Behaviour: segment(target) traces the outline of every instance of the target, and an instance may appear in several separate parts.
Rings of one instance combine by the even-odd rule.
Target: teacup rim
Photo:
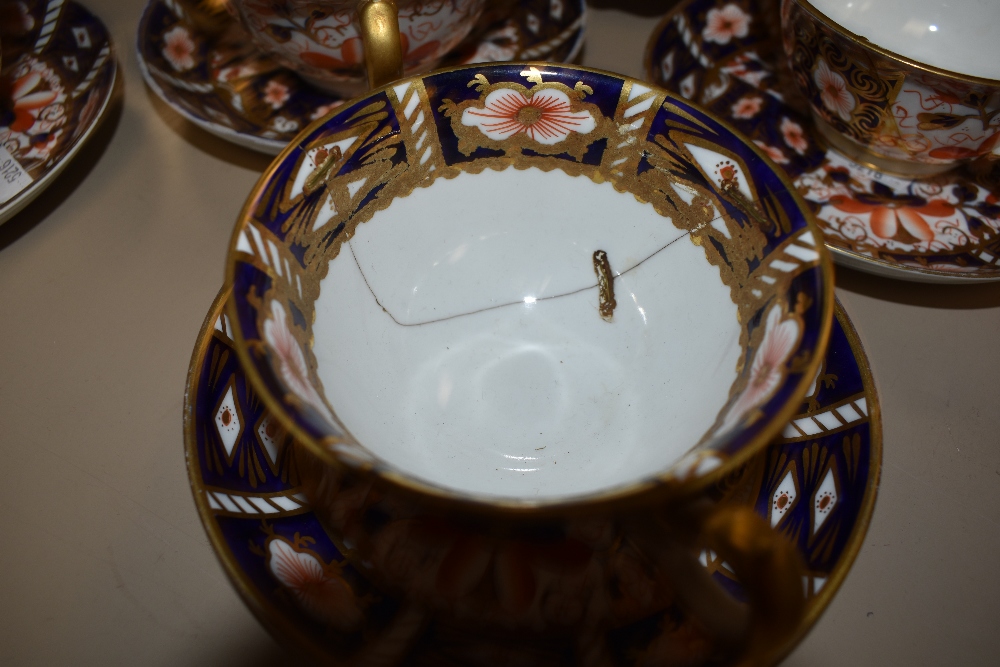
[[[1000,88],[1000,79],[995,79],[965,74],[939,67],[902,55],[880,46],[864,37],[851,31],[834,20],[811,4],[808,0],[789,0],[798,4],[811,13],[821,22],[839,34],[861,47],[872,50],[882,56],[898,62],[909,67],[934,75],[982,86]],[[687,5],[695,0],[687,0],[682,4]]]
[[[588,513],[599,509],[630,507],[652,503],[663,503],[692,497],[720,481],[737,469],[778,436],[796,412],[820,367],[830,339],[835,311],[835,288],[833,260],[824,243],[816,243],[819,260],[816,268],[822,277],[818,298],[822,299],[819,328],[813,354],[788,398],[754,437],[710,472],[681,479],[671,476],[674,464],[657,474],[604,489],[548,499],[509,498],[474,494],[443,486],[388,468],[380,468],[377,462],[350,459],[337,453],[307,432],[272,393],[257,367],[242,331],[237,306],[230,296],[223,311],[229,318],[231,335],[239,362],[249,382],[266,406],[298,444],[325,464],[375,478],[406,494],[411,494],[429,505],[472,514],[502,514],[539,517]],[[704,113],[737,138],[764,162],[784,186],[803,215],[806,226],[816,239],[822,239],[822,233],[807,205],[786,173],[775,164],[763,150],[748,140],[727,121],[655,83],[602,69],[543,61],[506,61],[454,66],[399,79],[346,101],[343,108],[408,82],[447,73],[496,67],[553,67],[589,73],[639,84],[664,96],[664,100],[675,99]],[[227,248],[224,290],[234,290],[237,245],[258,196],[290,153],[300,147],[302,139],[344,109],[336,108],[309,124],[277,155],[257,180],[241,208]]]

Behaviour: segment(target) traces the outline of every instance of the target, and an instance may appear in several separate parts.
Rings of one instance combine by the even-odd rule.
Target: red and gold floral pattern
[[[163,34],[163,46],[162,51],[163,55],[175,71],[182,72],[190,69],[195,66],[195,43],[186,27],[178,25]]]
[[[301,546],[297,547],[283,538],[272,536],[267,545],[267,561],[272,575],[291,593],[302,608],[322,622],[342,632],[358,629],[364,622],[364,613],[352,588],[342,577],[340,568],[336,563],[324,564],[319,557]]]
[[[3,47],[3,69],[0,77],[0,222],[4,221],[37,196],[66,165],[96,128],[99,117],[108,107],[117,70],[106,29],[96,17],[74,2],[45,2],[41,0],[11,0],[0,5],[0,35]]]
[[[771,308],[767,316],[763,338],[751,363],[750,371],[746,386],[728,411],[724,420],[724,428],[733,427],[748,417],[754,409],[766,402],[779,386],[785,375],[786,362],[797,348],[802,331],[802,325],[794,315],[786,316],[782,307],[776,305]]]
[[[817,215],[824,223],[824,231],[830,239],[875,257],[903,253],[912,257],[941,255],[980,247],[996,242],[1000,235],[1000,210],[996,196],[978,186],[940,180],[914,181],[879,173],[832,153],[824,165],[815,171],[801,175],[797,180],[800,190],[816,207]]]
[[[29,170],[46,162],[64,135],[64,127],[67,121],[67,95],[62,81],[56,70],[45,62],[32,56],[25,56],[4,76],[10,83],[11,116],[7,125],[0,128],[0,141],[10,154],[16,156],[22,167]]]
[[[257,49],[244,29],[226,11],[205,17],[203,5],[195,0],[150,0],[139,26],[139,61],[143,74],[153,91],[178,112],[207,131],[244,146],[276,155],[302,128],[340,106],[347,98],[320,90]],[[587,8],[583,0],[509,0],[503,3],[490,3],[472,34],[448,54],[445,65],[520,59],[560,61],[574,57],[582,46]],[[331,16],[313,23],[318,35],[331,44],[342,37]],[[359,55],[341,39],[337,58],[352,60],[351,68],[360,64]],[[310,46],[305,59],[321,63],[325,53]],[[414,35],[406,39],[411,49],[427,34],[414,28]],[[274,39],[285,35],[279,30],[270,30]]]
[[[946,169],[955,163],[991,153],[996,148],[1000,131],[1000,82],[967,78],[931,71],[889,57],[833,29],[808,6],[794,0],[782,0],[784,44],[795,82],[810,104],[812,111],[831,126],[834,137],[839,136],[859,149],[896,162],[901,172],[906,164],[939,165]]]
[[[924,280],[1000,280],[1000,209],[997,205],[1000,170],[991,169],[984,158],[964,169],[927,179],[903,178],[877,172],[830,149],[796,98],[780,81],[774,64],[783,54],[782,45],[759,18],[764,10],[762,0],[750,0],[740,6],[749,16],[747,35],[722,44],[701,38],[711,12],[723,10],[726,0],[686,0],[664,21],[651,40],[646,67],[650,78],[685,95],[732,121],[792,177],[815,213],[829,247],[847,253],[853,266],[879,272],[891,270],[896,277]],[[899,133],[885,140],[888,145],[905,145],[910,153],[924,151],[938,159],[955,159],[995,151],[1000,143],[999,133],[973,146],[975,133],[1000,123],[1000,118],[979,98],[967,109],[960,90],[930,90],[918,76],[902,83],[892,110]],[[831,122],[865,115],[849,86],[849,77],[833,66],[829,58],[818,58],[807,74],[817,93],[816,101]],[[918,131],[938,137],[932,141],[921,138]],[[965,135],[969,122],[980,129]],[[783,11],[791,12],[791,4],[783,3]]]
[[[844,77],[838,72],[830,69],[824,59],[820,58],[813,73],[813,79],[819,91],[819,95],[825,109],[829,112],[835,114],[844,121],[850,121],[852,113],[857,105],[855,98],[850,90]]]
[[[731,112],[733,117],[739,119],[747,119],[752,118],[760,112],[763,106],[763,99],[757,95],[748,95],[741,98],[731,106]]]
[[[297,399],[317,410],[328,421],[333,422],[333,418],[314,386],[301,346],[289,327],[285,308],[278,300],[271,302],[271,315],[264,324],[264,336],[270,350],[276,357],[282,380]]]

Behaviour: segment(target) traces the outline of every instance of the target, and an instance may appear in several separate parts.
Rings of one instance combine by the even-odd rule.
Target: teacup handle
[[[398,16],[398,9],[394,0],[361,0],[357,10],[361,35],[363,43],[369,83],[371,90],[403,77],[403,58]]]
[[[706,521],[703,532],[707,545],[721,555],[732,568],[747,594],[750,612],[748,639],[737,665],[747,667],[771,662],[769,654],[780,649],[781,642],[795,632],[805,612],[804,569],[801,556],[790,541],[775,531],[754,511],[745,507],[728,507],[717,511]]]
[[[680,525],[674,525],[672,532],[680,530],[679,541],[654,537],[648,530],[641,531],[641,548],[656,561],[665,565],[672,575],[675,591],[681,604],[718,642],[740,648],[734,667],[749,667],[773,662],[774,653],[797,628],[804,614],[805,602],[803,580],[804,568],[799,554],[792,543],[775,531],[749,507],[722,506],[702,502],[690,508]],[[748,604],[743,606],[717,584],[709,573],[692,555],[689,548],[680,545],[692,537],[700,545],[716,552],[733,571],[746,592]]]

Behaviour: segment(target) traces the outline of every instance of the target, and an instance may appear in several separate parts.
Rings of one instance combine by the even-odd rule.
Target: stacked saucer
[[[98,18],[77,2],[19,0],[5,4],[0,31],[3,49],[0,94],[0,223],[5,222],[38,196],[70,162],[94,132],[107,111],[116,77],[117,67],[107,29]]]
[[[761,151],[709,114],[662,90],[622,76],[554,64],[520,63],[453,68],[395,82],[347,103],[305,128],[281,153],[251,193],[232,236],[225,287],[206,319],[191,362],[185,405],[185,439],[192,488],[207,532],[236,588],[268,629],[315,658],[346,664],[716,664],[739,654],[754,664],[774,664],[802,638],[831,600],[860,548],[874,504],[881,461],[880,414],[868,364],[849,320],[832,296],[832,268],[811,218]]]

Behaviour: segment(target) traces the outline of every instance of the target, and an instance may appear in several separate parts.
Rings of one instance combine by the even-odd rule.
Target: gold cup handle
[[[369,83],[371,90],[403,77],[403,58],[398,16],[398,9],[394,0],[362,0],[357,9],[361,35],[363,43]]]
[[[784,643],[797,629],[805,613],[805,600],[803,580],[804,568],[801,557],[791,542],[775,531],[755,512],[745,507],[728,507],[715,511],[706,522],[703,529],[706,544],[724,558],[732,568],[747,594],[750,613],[747,639],[736,665],[744,667],[771,663]]]
[[[731,664],[737,667],[752,667],[774,663],[787,639],[794,634],[804,616],[805,604],[803,581],[804,568],[799,554],[792,543],[775,531],[750,508],[722,506],[702,500],[683,514],[681,521],[649,521],[635,536],[641,549],[669,573],[679,602],[706,631],[717,645],[727,648],[736,656]],[[746,592],[748,604],[741,604],[715,582],[709,572],[693,557],[689,545],[693,542],[714,551],[731,567]]]

